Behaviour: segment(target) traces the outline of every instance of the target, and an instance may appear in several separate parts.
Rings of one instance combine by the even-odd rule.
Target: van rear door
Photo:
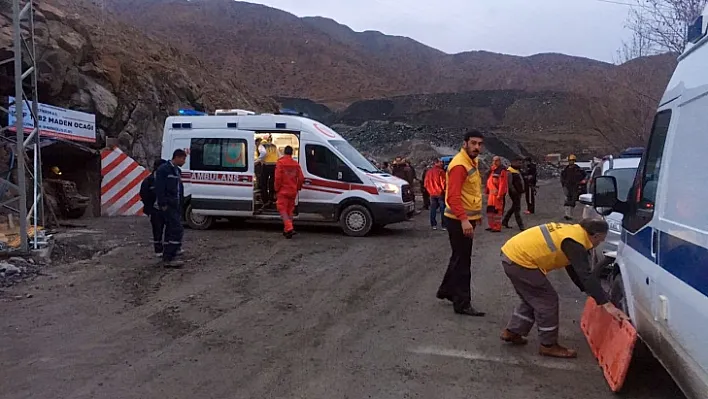
[[[247,216],[253,214],[253,193],[254,161],[251,155],[254,151],[254,138],[252,132],[233,129],[195,131],[190,140],[190,158],[189,169],[185,181],[191,185],[191,201],[193,213],[198,214],[216,216]]]

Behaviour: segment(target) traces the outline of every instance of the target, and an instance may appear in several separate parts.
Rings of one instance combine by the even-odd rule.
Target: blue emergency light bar
[[[179,111],[178,109],[178,114],[182,116],[203,116],[208,114],[206,113],[190,109],[180,109]]]

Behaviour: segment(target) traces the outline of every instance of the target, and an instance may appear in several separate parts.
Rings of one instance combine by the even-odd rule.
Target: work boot
[[[539,349],[539,354],[543,356],[558,358],[568,359],[577,357],[577,351],[570,349],[564,347],[558,344],[550,346],[541,345]]]
[[[171,268],[175,269],[180,268],[184,265],[184,261],[174,260],[167,261],[163,260],[163,267],[167,268]]]
[[[486,312],[482,312],[477,310],[470,305],[467,306],[462,308],[455,308],[454,311],[457,314],[468,316],[479,317],[484,317],[486,314]]]
[[[500,337],[502,341],[504,341],[510,343],[514,345],[524,345],[528,343],[527,339],[524,337],[518,334],[512,332],[505,328],[502,332]]]
[[[453,301],[453,297],[452,296],[447,294],[440,291],[439,290],[436,294],[436,298],[438,299],[445,300]]]

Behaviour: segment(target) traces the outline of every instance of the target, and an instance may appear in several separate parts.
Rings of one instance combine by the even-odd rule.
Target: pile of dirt
[[[246,108],[271,111],[278,107],[271,99],[254,95],[234,78],[223,73],[217,68],[171,46],[138,32],[132,27],[116,21],[110,13],[90,3],[79,0],[49,0],[36,3],[35,25],[40,102],[96,114],[98,145],[102,145],[107,137],[118,137],[122,147],[143,163],[160,153],[162,131],[166,117],[181,108],[207,109],[224,108]],[[1,7],[0,12],[0,59],[12,57],[12,32],[10,7]],[[0,66],[0,96],[14,95],[14,73],[12,63]]]
[[[13,257],[6,260],[0,261],[0,288],[6,288],[14,285],[20,282],[34,277],[40,274],[40,265],[31,259],[26,259],[18,257]]]

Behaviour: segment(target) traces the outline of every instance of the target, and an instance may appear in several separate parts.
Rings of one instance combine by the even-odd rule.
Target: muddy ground
[[[433,297],[450,255],[446,233],[430,231],[425,213],[412,222],[394,226],[369,238],[346,238],[334,228],[301,227],[301,235],[290,241],[283,240],[278,225],[221,226],[213,231],[186,231],[185,247],[192,262],[182,270],[163,270],[151,255],[148,221],[136,218],[98,219],[58,236],[62,260],[44,269],[43,275],[0,292],[0,366],[0,385],[4,399],[35,398],[301,398],[316,399],[401,398],[614,399],[577,325],[584,298],[563,272],[552,277],[562,299],[562,342],[580,349],[580,359],[567,361],[539,358],[535,333],[528,347],[512,348],[501,344],[498,337],[517,299],[498,262],[499,247],[514,231],[497,234],[477,231],[473,264],[474,305],[488,312],[486,318],[470,318],[454,315],[450,305]],[[668,376],[654,362],[643,359],[633,366],[624,397],[650,399],[682,397]],[[540,213],[527,219],[530,225],[560,218],[560,187],[555,183],[541,187],[539,195]]]

